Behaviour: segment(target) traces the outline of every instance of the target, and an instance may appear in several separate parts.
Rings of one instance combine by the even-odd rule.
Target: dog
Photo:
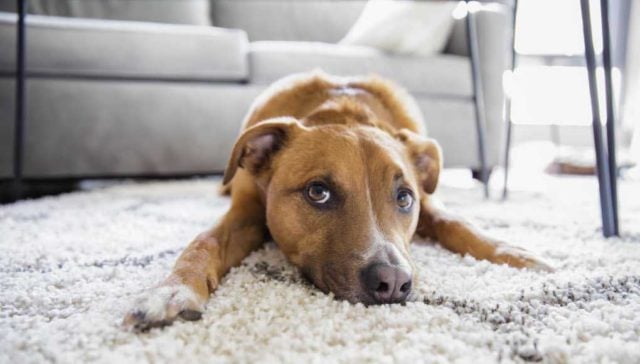
[[[214,227],[196,237],[179,257],[171,273],[166,280],[140,297],[124,320],[125,327],[140,331],[169,324],[177,319],[196,320],[201,317],[207,300],[225,274],[266,241],[272,239],[293,265],[321,291],[334,294],[337,299],[368,305],[406,302],[410,297],[417,279],[409,248],[414,235],[436,241],[452,252],[518,268],[550,270],[548,265],[528,252],[483,234],[462,219],[448,212],[433,198],[442,166],[441,148],[435,140],[427,137],[422,117],[415,101],[405,90],[387,80],[378,77],[344,78],[314,72],[286,77],[272,85],[257,98],[245,119],[243,129],[233,148],[223,179],[224,190],[231,194],[231,207]]]

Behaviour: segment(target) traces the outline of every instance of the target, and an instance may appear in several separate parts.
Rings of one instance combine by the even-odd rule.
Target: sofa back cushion
[[[211,0],[211,18],[215,26],[231,28],[239,28],[247,31],[250,41],[269,40],[314,41],[335,43],[344,37],[355,22],[366,4],[366,0]]]
[[[29,14],[33,14],[72,17],[153,22],[198,25],[211,25],[209,15],[210,11],[209,0],[27,0]],[[16,12],[16,0],[0,0],[0,11]]]
[[[422,56],[430,56],[441,52],[447,43],[454,20],[452,12],[460,5],[453,1],[424,1],[402,0],[370,0],[359,18],[340,44],[349,45],[367,46],[391,53],[396,54]]]

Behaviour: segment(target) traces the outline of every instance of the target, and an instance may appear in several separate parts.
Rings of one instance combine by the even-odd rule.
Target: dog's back
[[[306,125],[313,125],[329,123],[353,123],[371,125],[393,133],[398,130],[405,128],[423,135],[426,133],[422,115],[415,100],[404,89],[390,81],[376,76],[358,77],[339,77],[317,71],[309,73],[297,74],[279,80],[264,91],[253,104],[244,122],[243,130],[270,118],[286,116],[294,117]]]

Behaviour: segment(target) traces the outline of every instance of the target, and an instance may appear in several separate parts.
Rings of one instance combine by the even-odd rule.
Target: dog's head
[[[286,256],[321,290],[334,293],[336,297],[352,302],[375,303],[403,302],[411,292],[415,271],[409,252],[409,244],[418,223],[421,195],[432,193],[436,186],[441,166],[440,148],[436,142],[404,129],[392,135],[375,127],[331,124],[308,127],[291,118],[275,118],[247,129],[239,138],[233,150],[224,178],[225,184],[231,180],[240,166],[253,175],[263,192],[266,202],[267,225],[272,236]]]

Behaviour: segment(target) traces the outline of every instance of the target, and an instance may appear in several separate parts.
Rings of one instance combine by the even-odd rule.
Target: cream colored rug
[[[254,254],[228,275],[212,298],[201,321],[179,323],[141,335],[123,331],[118,325],[137,293],[164,278],[184,245],[223,214],[229,200],[216,195],[216,180],[127,184],[0,206],[0,363],[56,362],[67,363],[90,362],[122,363],[127,362],[294,362],[489,362],[500,361],[595,362],[640,363],[640,182],[623,182],[620,187],[622,238],[605,240],[600,235],[596,186],[593,178],[548,178],[546,190],[513,192],[508,202],[484,201],[479,188],[442,187],[438,193],[447,205],[492,234],[530,249],[552,263],[558,271],[551,274],[522,271],[454,255],[434,245],[416,246],[412,249],[421,271],[420,300],[403,305],[367,307],[336,301],[305,283],[272,244]]]

